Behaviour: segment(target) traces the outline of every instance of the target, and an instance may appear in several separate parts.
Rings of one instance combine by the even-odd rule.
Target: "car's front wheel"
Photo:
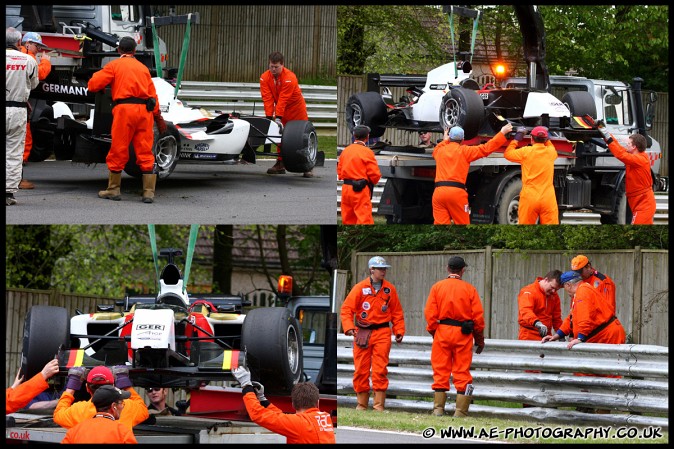
[[[173,124],[167,123],[168,130],[166,134],[160,136],[155,126],[154,135],[153,153],[155,154],[155,163],[158,179],[165,179],[173,172],[179,159],[179,147],[180,137],[179,133]],[[142,176],[141,169],[137,166],[135,151],[132,143],[129,147],[129,159],[124,169],[125,172],[131,176],[138,178]]]
[[[70,324],[68,313],[65,308],[59,307],[36,305],[29,309],[24,322],[21,362],[21,373],[26,381],[41,371],[46,363],[53,359],[59,348],[62,344],[68,347],[70,342],[69,324]]]
[[[298,323],[289,310],[281,307],[254,309],[247,313],[242,327],[242,348],[246,350],[248,366],[254,379],[264,384],[265,391],[276,394],[289,394],[294,384],[300,381],[303,363],[302,358],[302,341]]]
[[[460,126],[464,131],[464,139],[471,139],[475,137],[480,129],[485,113],[484,105],[478,93],[473,90],[459,87],[460,88],[452,88],[443,98],[440,106],[439,121],[443,129],[455,126]]]
[[[317,134],[314,126],[310,121],[300,120],[295,121],[289,121],[283,129],[282,140],[280,148],[282,160],[287,171],[298,173],[303,173],[312,170],[316,163],[318,148]]]

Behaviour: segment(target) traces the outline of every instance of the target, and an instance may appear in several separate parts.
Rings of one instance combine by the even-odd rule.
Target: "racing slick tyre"
[[[160,136],[156,127],[154,129],[154,139],[153,152],[155,155],[155,170],[158,179],[165,179],[173,172],[179,159],[179,147],[180,137],[179,133],[173,124],[167,123],[168,132],[164,135]],[[136,162],[135,152],[133,148],[133,143],[129,145],[129,159],[124,169],[127,174],[138,179],[142,177],[142,173]]]
[[[506,184],[499,198],[496,210],[496,222],[500,224],[518,224],[519,197],[522,186],[521,178],[515,177]]]
[[[591,94],[583,91],[569,91],[562,98],[562,102],[567,106],[572,116],[582,116],[589,115],[595,120],[597,116],[595,103]],[[582,133],[571,131],[564,131],[564,136],[568,139],[574,141],[579,140],[583,140],[583,137],[588,135],[586,133]]]
[[[34,110],[30,118],[31,123],[32,145],[30,153],[28,157],[28,162],[40,162],[45,160],[51,156],[54,151],[54,142],[53,122],[55,124],[53,108],[45,103],[44,100],[39,100],[33,105]],[[51,126],[52,130],[49,129]]]
[[[625,194],[624,184],[623,182],[621,190],[618,194],[618,198],[616,200],[613,213],[609,214],[600,214],[600,224],[615,224],[622,225],[631,224],[632,218],[632,213]]]
[[[61,344],[69,348],[70,340],[70,334],[69,330],[70,322],[67,310],[61,307],[35,305],[29,309],[24,322],[22,351],[21,356],[21,373],[26,381],[41,371],[46,363],[53,359]]]
[[[439,119],[440,124],[443,128],[450,128],[454,126],[459,126],[463,128],[464,132],[464,139],[468,140],[476,137],[484,119],[485,109],[482,100],[477,92],[473,90],[459,87],[460,88],[452,88],[443,98],[440,106]]]
[[[310,121],[300,120],[288,122],[283,129],[282,138],[280,147],[281,157],[286,170],[290,172],[301,173],[307,172],[312,170],[316,163],[318,143],[316,131],[313,125]]]
[[[248,365],[253,379],[262,383],[267,391],[273,394],[289,394],[294,384],[300,381],[302,370],[302,340],[297,321],[288,309],[281,307],[256,308],[246,314],[242,329],[242,337],[241,348],[246,350]]]
[[[386,106],[381,96],[378,92],[363,92],[352,95],[348,100],[345,111],[345,117],[349,131],[352,133],[355,126],[360,125],[371,127],[370,138],[374,138],[381,137],[385,131],[384,125],[387,119],[387,115]]]

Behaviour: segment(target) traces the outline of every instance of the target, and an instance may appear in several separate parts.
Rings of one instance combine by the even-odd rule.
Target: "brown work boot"
[[[267,174],[285,174],[286,172],[284,165],[282,160],[277,160],[274,166],[270,168],[267,170]]]
[[[432,415],[437,416],[443,416],[445,409],[444,409],[447,397],[446,392],[442,391],[434,391],[434,406],[433,410]]]
[[[34,183],[24,179],[21,179],[21,180],[18,187],[20,189],[34,189],[35,187]]]
[[[455,412],[454,417],[464,417],[468,416],[468,411],[472,398],[471,396],[467,396],[463,394],[457,394],[456,401],[456,408]]]
[[[303,173],[303,177],[308,178],[313,178],[314,176],[313,171],[311,170],[307,172],[305,172]]]
[[[109,174],[108,186],[107,189],[98,193],[99,198],[109,199],[117,201],[121,200],[121,194],[120,190],[121,184],[121,172],[115,173],[110,171]]]
[[[365,391],[365,392],[356,393],[357,397],[357,401],[358,403],[356,409],[357,410],[367,410],[369,399],[369,391]]]
[[[154,196],[157,176],[156,174],[142,174],[143,189],[142,198],[142,202],[147,203],[153,203]]]
[[[375,390],[374,393],[373,406],[373,410],[378,411],[384,411],[385,406],[386,392],[385,390],[378,390],[380,391]]]

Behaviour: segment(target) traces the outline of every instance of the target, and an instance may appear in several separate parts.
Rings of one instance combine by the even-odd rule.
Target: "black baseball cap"
[[[101,385],[94,393],[92,399],[93,404],[97,409],[109,407],[113,403],[130,397],[131,393],[117,388],[112,385]]]
[[[462,257],[456,256],[451,256],[448,262],[448,267],[454,269],[460,269],[466,267],[467,265]]]

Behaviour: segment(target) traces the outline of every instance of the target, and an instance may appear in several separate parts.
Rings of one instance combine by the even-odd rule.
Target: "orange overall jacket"
[[[434,381],[431,388],[436,391],[448,391],[450,374],[453,378],[453,382],[457,392],[465,393],[466,385],[472,383],[470,368],[472,362],[473,334],[463,334],[460,326],[440,324],[440,320],[450,319],[463,322],[473,320],[474,331],[483,331],[485,327],[483,307],[477,291],[473,286],[456,275],[449,275],[449,277],[436,283],[432,286],[425,306],[424,313],[427,324],[426,330],[433,335],[431,359]]]
[[[260,91],[264,105],[265,115],[271,117],[280,117],[283,125],[292,120],[308,120],[307,109],[297,78],[293,72],[284,67],[276,80],[269,70],[263,73],[260,78]]]
[[[468,175],[471,162],[486,156],[498,149],[506,143],[506,137],[500,132],[484,144],[471,146],[445,140],[438,144],[434,149],[432,154],[436,162],[436,171],[435,182],[452,181],[465,184]],[[456,224],[469,224],[469,211],[468,192],[463,188],[451,186],[441,186],[434,189],[432,201],[434,224],[451,224],[451,220]]]
[[[337,165],[337,178],[343,180],[356,180],[365,179],[374,186],[379,182],[381,175],[376,159],[372,150],[360,142],[347,146],[340,154]],[[341,195],[341,208],[342,224],[348,225],[357,224],[374,224],[372,213],[371,193],[370,188],[366,187],[359,192],[355,192],[352,185],[343,184]]]
[[[41,372],[39,372],[30,379],[20,384],[15,388],[10,387],[6,389],[6,414],[14,413],[24,407],[39,394],[49,387]]]
[[[271,403],[265,408],[259,401],[254,392],[248,392],[243,397],[245,406],[252,421],[265,428],[286,437],[288,444],[335,444],[335,439],[333,423],[330,414],[315,408],[308,409],[301,413],[291,414],[286,414]]]
[[[536,281],[522,288],[518,295],[518,307],[519,311],[518,322],[520,327],[518,339],[540,341],[541,337],[538,330],[533,324],[538,320],[548,328],[548,335],[552,335],[552,329],[558,330],[562,323],[560,299],[556,292],[549,296],[542,290],[539,283],[543,278],[537,276]]]
[[[27,121],[27,125],[25,142],[23,160],[25,163],[28,159],[29,155],[32,148],[32,135],[30,125],[30,116]],[[45,79],[49,74],[51,70],[51,62],[45,59],[41,59],[38,65],[38,79],[41,81]],[[24,53],[28,54],[37,60],[35,53],[29,52],[25,46],[21,46],[20,50]]]
[[[343,333],[354,330],[358,333],[358,328],[354,322],[354,318],[364,325],[386,325],[372,330],[367,348],[362,348],[354,343],[353,348],[355,370],[353,380],[354,391],[358,393],[370,391],[370,369],[372,373],[372,390],[381,391],[388,389],[387,367],[391,345],[391,335],[405,335],[404,313],[395,288],[391,283],[384,279],[380,289],[376,294],[369,277],[353,286],[340,309]],[[387,325],[392,322],[392,329]]]
[[[129,54],[121,57],[108,63],[104,68],[94,73],[88,84],[88,89],[93,92],[100,91],[110,84],[113,101],[129,98],[137,98],[142,99],[155,98],[156,104],[152,112],[147,111],[145,104],[119,104],[113,107],[112,144],[106,159],[106,163],[110,171],[117,173],[123,170],[129,158],[129,145],[133,143],[137,164],[143,173],[150,174],[153,170],[155,159],[152,149],[154,142],[154,122],[153,115],[160,115],[159,103],[154,85],[148,68]]]
[[[98,412],[94,416],[83,421],[68,430],[64,438],[60,443],[64,444],[136,444],[138,443],[131,429],[119,421],[116,421],[112,415]]]
[[[615,315],[616,307],[615,291],[616,287],[611,278],[595,270],[594,274],[583,281],[594,287],[604,298],[608,305],[609,304],[611,313]]]
[[[68,392],[64,392],[61,396],[54,411],[53,419],[55,423],[65,428],[70,428],[75,426],[84,420],[93,417],[96,413],[96,409],[91,400],[74,402],[74,395]],[[149,412],[141,396],[132,388],[128,390],[131,394],[130,398],[124,400],[124,407],[122,410],[119,421],[130,429],[134,426],[146,420],[149,416]]]
[[[512,140],[505,151],[504,156],[508,161],[520,163],[522,172],[522,188],[520,194],[518,214],[518,224],[535,224],[538,218],[541,224],[559,224],[558,207],[553,183],[554,169],[554,163],[557,157],[557,153],[553,144],[549,140],[544,144],[535,142],[533,145],[516,148],[518,144],[517,140]]]
[[[576,292],[574,299],[573,313],[574,329],[577,338],[584,340],[587,336],[599,326],[606,322],[614,316],[614,314],[610,306],[599,292],[587,283],[581,283]],[[592,337],[585,341],[595,343],[625,344],[625,332],[619,320],[615,319],[610,325]]]
[[[622,161],[625,165],[625,179],[626,195],[628,203],[632,212],[632,224],[653,224],[653,220],[656,210],[656,204],[655,197],[652,186],[651,165],[650,160],[646,152],[642,152],[631,154],[614,139],[608,146],[609,149],[618,160]]]

